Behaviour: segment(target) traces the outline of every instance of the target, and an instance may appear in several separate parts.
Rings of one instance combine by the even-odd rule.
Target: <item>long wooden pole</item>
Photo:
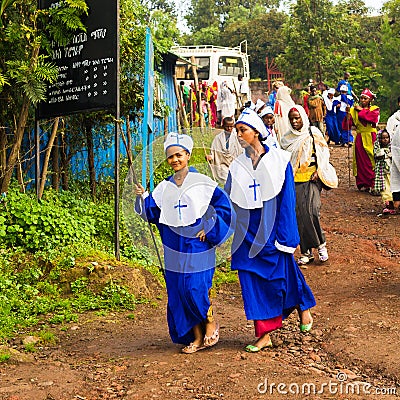
[[[200,124],[200,128],[205,127],[205,124],[204,117],[201,105],[201,91],[199,87],[198,81],[197,68],[195,64],[195,58],[193,55],[191,58],[192,65],[192,69],[195,82],[195,88],[197,100],[197,107],[199,112]]]
[[[211,171],[213,178],[214,181],[216,181],[216,177],[215,176],[214,171],[209,160],[207,158],[207,152],[204,144],[203,142],[203,147],[206,159]]]
[[[42,173],[41,175],[39,189],[37,197],[40,199],[42,198],[45,186],[46,181],[49,162],[50,156],[54,141],[57,135],[58,128],[59,122],[59,117],[56,117],[54,121],[53,127],[52,130],[48,143],[44,160],[43,165]]]
[[[180,90],[179,89],[176,77],[176,75],[173,75],[174,89],[178,104],[178,112],[181,123],[182,128],[188,128],[189,126],[184,108]]]

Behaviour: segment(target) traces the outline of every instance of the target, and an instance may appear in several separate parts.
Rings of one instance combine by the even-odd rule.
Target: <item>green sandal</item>
[[[270,348],[274,345],[272,345],[272,341],[271,341],[265,345],[266,346],[260,347],[256,346],[251,344],[246,346],[245,349],[246,352],[255,353],[259,352],[264,349],[266,348]]]
[[[311,322],[307,324],[301,324],[300,322],[300,330],[302,333],[306,333],[311,331],[313,324],[313,319],[310,320],[312,321]],[[311,313],[310,312],[311,318],[313,318],[312,317]]]

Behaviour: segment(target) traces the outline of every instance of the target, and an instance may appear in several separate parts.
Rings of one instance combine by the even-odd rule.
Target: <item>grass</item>
[[[0,351],[0,363],[2,363],[6,362],[10,359],[11,355],[8,351]]]

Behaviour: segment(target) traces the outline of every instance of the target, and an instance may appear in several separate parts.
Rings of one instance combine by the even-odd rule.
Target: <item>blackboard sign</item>
[[[45,118],[66,115],[79,112],[104,109],[111,110],[116,108],[118,92],[117,78],[118,60],[118,0],[86,0],[89,10],[89,14],[84,21],[87,31],[76,34],[70,44],[64,47],[53,46],[52,61],[58,66],[59,76],[57,81],[49,86],[45,102],[40,103],[38,110],[38,118]],[[43,9],[53,7],[58,7],[59,1],[39,0],[39,7]]]

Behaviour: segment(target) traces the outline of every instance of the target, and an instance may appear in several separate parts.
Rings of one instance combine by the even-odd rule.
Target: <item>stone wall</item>
[[[268,94],[266,93],[268,90],[268,83],[266,80],[260,81],[250,80],[249,83],[250,88],[251,92],[251,100],[255,103],[259,98],[265,102],[268,100]]]

